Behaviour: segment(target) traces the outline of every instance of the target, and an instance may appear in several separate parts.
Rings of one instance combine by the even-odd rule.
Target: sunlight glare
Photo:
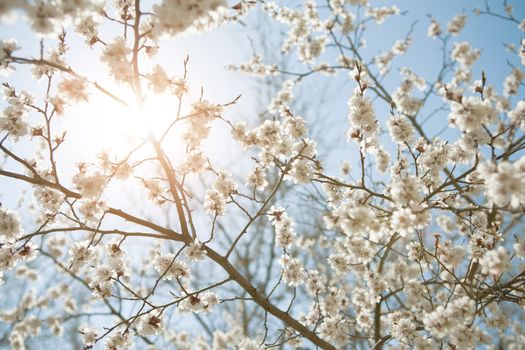
[[[172,96],[153,94],[146,98],[142,108],[135,103],[129,106],[125,106],[114,101],[108,101],[107,97],[103,96],[89,104],[96,107],[91,112],[94,130],[100,145],[104,149],[109,150],[114,154],[123,156],[143,141],[147,139],[151,132],[157,139],[161,136],[169,125],[177,118],[178,99]],[[182,134],[182,125],[177,125],[170,132],[171,137]],[[133,99],[129,99],[126,101],[133,101]]]

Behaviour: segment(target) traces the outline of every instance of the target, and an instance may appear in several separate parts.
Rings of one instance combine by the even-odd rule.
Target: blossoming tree
[[[522,66],[525,62],[525,22],[507,2],[458,14],[444,24],[434,17],[426,18],[429,41],[439,42],[442,60],[435,76],[401,66],[395,73],[395,60],[408,51],[420,26],[407,26],[407,35],[385,52],[367,58],[364,39],[368,28],[408,13],[397,7],[377,7],[365,0],[308,1],[293,7],[258,0],[229,4],[224,0],[163,0],[153,3],[137,0],[117,0],[109,4],[92,0],[6,0],[0,4],[1,19],[13,13],[24,16],[41,45],[26,56],[13,38],[0,41],[0,68],[10,76],[3,83],[4,99],[0,121],[1,178],[2,191],[12,183],[22,184],[34,201],[23,200],[19,207],[0,206],[0,287],[5,298],[0,309],[0,344],[23,350],[44,334],[63,338],[65,329],[86,348],[123,349],[133,348],[220,349],[306,348],[337,349],[369,348],[466,349],[479,347],[521,349],[525,343],[524,316],[525,287],[523,218],[525,201],[525,107]],[[219,102],[188,94],[191,60],[182,61],[180,77],[155,61],[155,53],[162,51],[161,38],[190,35],[222,25],[232,26],[257,10],[266,14],[276,27],[287,29],[280,53],[297,60],[288,68],[257,53],[246,63],[232,63],[230,69],[280,82],[280,88],[256,121],[229,118],[241,97]],[[63,156],[90,146],[91,139],[69,140],[66,120],[100,95],[137,117],[143,132],[125,148],[96,154],[96,161],[77,159],[72,167]],[[344,139],[352,153],[345,152],[342,169],[333,169],[323,157],[329,144],[317,141],[295,103],[294,92],[321,74],[352,85],[346,93],[348,121],[343,130],[330,128],[330,139]],[[507,38],[509,72],[501,89],[491,84],[493,67],[474,68],[482,52],[467,41],[457,39],[471,15],[510,24],[515,32]],[[235,170],[207,155],[203,146],[215,129],[227,127],[240,153]],[[68,62],[70,32],[83,37],[86,46],[98,59],[109,86],[76,68],[89,62]],[[147,104],[156,94],[171,100],[170,119],[148,126]],[[42,90],[32,95],[10,79],[28,66]],[[123,200],[123,188],[142,197],[136,204]],[[448,131],[443,134],[424,126],[428,119]],[[397,84],[392,90],[385,82],[392,76]]]

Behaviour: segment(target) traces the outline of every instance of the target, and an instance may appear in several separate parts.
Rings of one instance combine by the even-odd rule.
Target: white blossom
[[[467,16],[463,14],[459,15],[457,15],[453,17],[451,21],[447,24],[447,30],[450,34],[454,35],[458,35],[465,25],[466,20]]]
[[[429,26],[427,31],[427,35],[432,38],[433,38],[440,35],[441,33],[441,29],[440,25],[436,20],[432,18],[431,20],[431,24]]]
[[[456,334],[463,331],[474,315],[475,309],[476,311],[475,302],[468,297],[464,296],[455,299],[445,307],[442,305],[437,306],[435,310],[425,315],[423,321],[425,328],[433,335],[440,339],[441,339],[450,334]]]
[[[138,329],[139,327],[139,334],[143,336],[149,336],[156,335],[160,333],[164,330],[164,324],[162,316],[158,316],[151,313],[149,313],[140,317],[139,324]]]
[[[79,331],[82,335],[82,344],[85,346],[93,346],[95,343],[98,335],[97,334],[96,330],[93,329],[89,327],[82,327]]]
[[[288,215],[286,211],[282,208],[278,208],[272,207],[268,215],[274,227],[276,236],[275,241],[276,246],[285,248],[289,247],[293,242],[296,235],[294,231],[294,227],[295,223]]]
[[[354,138],[375,139],[378,128],[378,124],[375,115],[373,104],[370,98],[362,95],[355,90],[348,102],[349,108],[349,113],[348,117],[350,124],[350,129],[348,133],[350,139]]]
[[[284,282],[291,286],[296,287],[300,285],[305,281],[306,277],[306,273],[304,269],[303,265],[297,258],[284,254],[279,261],[282,269],[283,278]]]
[[[95,259],[96,255],[93,248],[91,246],[89,241],[85,241],[81,242],[77,242],[72,245],[69,251],[69,269],[74,272],[78,271],[82,266],[91,262]]]
[[[203,259],[206,255],[207,254],[205,249],[204,248],[204,244],[197,240],[195,241],[190,243],[186,249],[185,251],[187,256],[190,261],[199,261]]]
[[[485,191],[488,199],[497,205],[503,207],[509,205],[514,208],[516,208],[525,203],[525,182],[524,178],[525,170],[525,157],[521,157],[519,161],[512,163],[505,161],[495,164],[488,162],[481,165],[479,170],[485,182]]]
[[[169,253],[167,254],[158,254],[153,261],[153,264],[159,275],[163,280],[169,280],[181,278],[188,278],[190,275],[190,271],[187,265],[183,262],[176,259],[174,254]]]
[[[28,134],[29,130],[29,125],[24,119],[27,112],[27,104],[31,102],[31,96],[24,92],[16,95],[15,91],[9,89],[5,91],[6,95],[7,106],[3,111],[0,117],[0,130],[5,131],[16,140]]]
[[[401,145],[407,144],[411,144],[413,136],[413,128],[407,119],[401,116],[392,116],[388,121],[388,125],[392,139],[396,142]]]
[[[452,126],[456,127],[463,132],[474,132],[481,129],[483,124],[491,124],[497,117],[497,112],[488,99],[482,100],[477,97],[468,97],[462,99],[461,103],[452,102],[451,107],[451,112],[449,116],[449,121]]]
[[[124,333],[120,332],[116,332],[108,337],[105,343],[105,349],[108,350],[127,350],[131,348],[133,344],[132,338],[130,333],[128,332]]]
[[[198,313],[202,312],[204,313],[211,312],[215,305],[219,304],[219,300],[216,294],[212,292],[208,292],[201,294],[192,294],[187,296],[180,302],[178,306],[181,311],[189,311]]]
[[[503,246],[499,246],[497,249],[493,250],[487,251],[484,255],[479,261],[479,263],[482,268],[482,273],[487,274],[499,275],[509,270],[510,269],[509,256],[507,251]]]
[[[153,10],[157,18],[154,27],[157,32],[171,35],[175,35],[188,30],[203,30],[220,20],[220,16],[227,6],[227,3],[223,0],[214,0],[198,1],[194,0],[182,2],[174,0],[163,0],[161,3],[153,6]]]
[[[480,51],[472,48],[468,42],[464,41],[462,42],[454,43],[454,46],[451,55],[452,58],[460,63],[461,66],[466,67],[470,67],[478,59],[480,55]]]
[[[23,232],[20,219],[17,213],[11,210],[4,207],[0,207],[0,237],[3,237],[5,242],[12,242],[16,240]]]
[[[84,196],[89,197],[98,197],[102,192],[105,185],[107,181],[107,177],[97,171],[91,174],[88,173],[86,168],[82,164],[79,168],[79,173],[73,177],[72,181]]]
[[[82,101],[87,101],[88,97],[87,96],[87,85],[86,81],[82,78],[74,78],[72,79],[64,79],[59,85],[59,89],[62,94],[65,95],[66,99],[76,103]]]
[[[513,123],[514,123],[518,126],[523,130],[525,130],[525,100],[521,100],[517,102],[515,109],[509,112],[509,116]]]

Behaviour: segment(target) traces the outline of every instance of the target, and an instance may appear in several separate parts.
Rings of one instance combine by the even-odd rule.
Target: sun
[[[82,114],[89,119],[88,128],[84,133],[87,137],[93,137],[99,148],[107,150],[116,155],[123,156],[135,147],[148,139],[152,135],[157,139],[163,136],[167,128],[171,126],[169,133],[169,138],[181,136],[184,129],[184,122],[176,122],[179,106],[178,97],[166,94],[155,94],[151,93],[144,98],[144,102],[140,106],[134,96],[125,96],[126,105],[113,100],[106,96],[98,94],[91,99]],[[188,111],[183,103],[180,114],[182,117]]]

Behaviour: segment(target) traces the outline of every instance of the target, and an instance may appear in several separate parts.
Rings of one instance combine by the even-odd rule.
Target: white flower
[[[101,56],[101,61],[107,64],[109,68],[112,75],[119,81],[125,81],[127,82],[132,81],[133,73],[131,68],[131,64],[127,61],[127,56],[132,50],[128,47],[127,47],[125,39],[122,37],[116,37],[113,42],[108,43],[105,47]]]
[[[453,49],[451,55],[452,58],[457,61],[463,67],[469,67],[478,59],[480,55],[480,51],[477,49],[473,49],[467,41],[460,42],[454,43]]]
[[[518,26],[521,31],[524,32],[525,32],[525,19],[523,19],[519,24]]]
[[[187,256],[190,261],[198,261],[204,259],[207,253],[204,247],[203,243],[202,243],[198,240],[194,241],[196,242],[191,242],[188,246],[185,251]]]
[[[21,224],[20,219],[17,213],[11,210],[4,207],[0,207],[0,237],[4,237],[4,242],[14,242],[23,232]]]
[[[4,39],[0,41],[0,73],[7,76],[13,69],[9,64],[8,59],[14,51],[19,49],[17,42],[13,39]],[[1,19],[1,12],[0,14],[0,21]]]
[[[17,261],[17,257],[15,254],[15,248],[10,245],[4,244],[0,246],[0,270],[5,270],[9,269],[13,267]]]
[[[374,111],[374,107],[370,98],[362,96],[356,89],[348,101],[348,105],[350,109],[348,115],[348,120],[350,123],[350,128],[348,131],[348,140],[354,139],[363,140],[364,145],[375,145],[377,134],[379,127]]]
[[[202,154],[202,152],[198,150],[193,150],[189,152],[187,157],[184,163],[181,167],[181,171],[185,173],[193,172],[195,173],[199,173],[204,171],[206,166],[206,161]]]
[[[390,187],[390,193],[393,200],[397,203],[403,205],[407,205],[412,203],[417,204],[422,200],[421,194],[423,187],[419,179],[412,175],[401,177],[397,177],[392,183]]]
[[[513,123],[515,123],[520,129],[525,130],[525,100],[520,100],[516,105],[516,106],[510,113],[509,111],[509,116]]]
[[[189,127],[185,132],[183,136],[189,147],[197,150],[204,139],[205,140],[208,136],[210,131],[208,124],[215,119],[220,117],[222,112],[222,105],[213,104],[206,100],[200,100],[192,105],[192,110],[190,116],[188,119]]]
[[[438,138],[434,138],[430,144],[425,142],[422,146],[423,152],[420,156],[418,162],[425,171],[430,171],[430,175],[437,177],[439,173],[443,170],[449,160],[450,160],[451,146],[449,146],[447,142]]]
[[[82,195],[88,197],[98,197],[102,192],[105,185],[107,181],[107,177],[103,175],[97,171],[92,174],[88,174],[85,166],[82,163],[79,167],[79,173],[73,177],[72,181],[74,185],[78,188]]]
[[[362,206],[355,206],[349,202],[339,208],[337,212],[338,212],[340,219],[340,227],[347,236],[355,237],[356,236],[366,236],[371,230],[372,232],[375,225],[375,216],[374,212],[370,210],[370,208]]]
[[[105,343],[105,349],[108,350],[127,350],[131,348],[133,344],[132,338],[130,333],[128,332],[125,333],[119,332],[116,333],[108,337]]]
[[[348,256],[352,263],[361,264],[365,264],[371,261],[374,257],[376,252],[373,248],[369,241],[361,237],[350,237],[346,240],[345,245],[348,251]]]
[[[80,18],[76,21],[75,31],[85,37],[85,40],[88,45],[93,45],[97,40],[99,33],[100,20],[97,16],[90,14]]]
[[[77,242],[73,244],[70,248],[69,253],[69,262],[68,262],[70,270],[74,272],[78,271],[81,267],[88,263],[92,262],[95,258],[95,253],[93,249],[90,245],[90,241],[85,241],[81,242]]]
[[[163,280],[170,280],[180,278],[186,278],[190,276],[190,271],[187,265],[184,263],[175,259],[175,255],[171,253],[167,253],[169,254],[157,255],[153,261],[153,265]]]
[[[317,270],[313,270],[309,273],[306,285],[307,290],[310,295],[315,295],[320,292],[326,288],[326,278],[320,274],[321,273]]]
[[[391,7],[378,7],[374,8],[370,7],[366,12],[366,15],[372,17],[375,21],[377,24],[381,24],[390,16],[399,14],[400,12],[399,8],[397,6],[393,6]]]
[[[26,349],[24,339],[24,337],[22,333],[17,331],[13,331],[9,336],[9,340],[11,347],[11,349],[16,350],[24,350]]]
[[[329,256],[328,261],[331,267],[335,270],[337,274],[345,274],[349,272],[351,267],[350,262],[348,255],[344,254],[333,254]]]
[[[394,116],[388,119],[387,124],[389,128],[392,139],[400,145],[411,144],[413,140],[413,132],[414,132],[412,124],[403,116]]]
[[[392,337],[404,343],[408,343],[415,337],[417,325],[409,318],[404,317],[395,313],[389,314],[389,321],[391,324],[391,329]]]
[[[28,4],[26,9],[29,22],[31,25],[33,30],[37,33],[48,36],[55,34],[60,30],[60,22],[64,20],[64,15],[60,8],[56,4],[51,2],[38,1],[33,3]]]
[[[82,327],[79,331],[82,335],[82,341],[83,345],[87,347],[92,346],[95,344],[97,338],[97,334],[95,330],[89,327]]]
[[[496,250],[491,250],[486,252],[483,257],[479,261],[479,263],[482,268],[482,274],[489,274],[498,275],[507,271],[510,269],[510,264],[508,252],[506,250],[503,246],[499,246]]]
[[[521,41],[519,53],[519,57],[521,58],[521,64],[525,65],[525,39],[522,39]],[[525,24],[525,20],[524,20],[521,22]],[[523,31],[525,31],[524,29]],[[524,27],[525,29],[525,26]]]
[[[220,216],[225,214],[227,202],[226,197],[215,189],[207,191],[204,204],[204,208],[206,212]]]
[[[179,310],[184,311],[188,311],[200,313],[201,311],[206,313],[211,311],[215,305],[219,304],[219,300],[216,294],[211,292],[207,292],[203,294],[192,294],[188,296],[184,299],[178,304]]]
[[[390,161],[390,156],[388,152],[383,149],[385,148],[379,147],[375,147],[372,151],[371,153],[375,156],[376,163],[376,167],[379,172],[383,174],[387,172]]]
[[[440,25],[435,19],[431,19],[431,23],[429,27],[428,26],[427,35],[432,38],[433,38],[440,35],[441,33],[441,29]]]
[[[77,77],[70,79],[65,79],[60,82],[58,86],[60,93],[65,94],[66,99],[76,103],[82,101],[87,101],[88,97],[87,96],[87,83],[83,78]]]
[[[520,160],[515,163],[511,163],[507,161],[501,161],[496,165],[489,162],[482,164],[479,168],[480,174],[485,181],[485,190],[488,200],[501,207],[509,205],[513,208],[517,208],[525,202],[525,166],[521,166],[525,163],[525,155]]]
[[[302,158],[294,161],[291,166],[290,170],[285,179],[291,179],[294,183],[301,184],[308,184],[314,175],[313,162],[307,159]]]
[[[100,200],[92,199],[84,199],[80,201],[80,205],[78,209],[79,213],[84,217],[87,222],[97,223],[99,221],[102,214],[107,207],[105,202]]]
[[[248,144],[247,143],[247,131],[248,133],[247,127],[247,123],[244,121],[239,121],[233,125],[231,132],[233,139],[239,141],[243,146],[243,147],[247,148]]]
[[[512,95],[516,95],[519,91],[521,86],[524,79],[524,74],[522,70],[518,68],[514,68],[510,74],[505,78],[503,86],[504,86],[504,96],[508,97]]]
[[[277,113],[282,106],[286,106],[293,98],[293,88],[295,84],[293,80],[285,80],[282,84],[281,90],[277,92],[277,93],[273,98],[268,108],[271,113]]]
[[[397,110],[403,114],[410,116],[415,116],[423,105],[423,101],[419,98],[413,97],[410,94],[414,87],[420,88],[421,83],[419,81],[420,78],[416,76],[416,75],[409,71],[404,71],[403,73],[406,77],[392,96],[393,101]]]
[[[46,239],[47,251],[49,254],[55,258],[57,258],[61,257],[63,253],[62,249],[66,243],[66,239],[64,236],[58,235],[52,235]]]
[[[263,349],[260,345],[259,347],[259,342],[255,340],[247,338],[245,338],[239,343],[238,348],[240,350],[258,350]]]
[[[227,197],[231,194],[235,192],[237,190],[237,186],[231,177],[228,173],[224,171],[220,171],[218,174],[217,179],[213,186],[217,191],[225,197]]]
[[[159,34],[177,35],[188,30],[203,30],[221,21],[221,16],[227,6],[226,0],[189,0],[185,1],[171,0],[163,0],[161,3],[153,6],[153,11],[155,14],[156,21],[154,24],[154,30]]]
[[[51,316],[47,318],[47,323],[52,333],[55,337],[60,337],[63,335],[63,331],[64,331],[62,322],[60,318],[55,316]]]
[[[162,196],[165,190],[164,189],[162,185],[160,180],[153,179],[151,180],[145,180],[143,181],[144,185],[148,192],[148,198],[157,204],[162,204],[164,200]]]
[[[105,265],[98,265],[95,267],[95,271],[92,282],[95,284],[101,283],[109,281],[114,278],[113,272],[111,268],[109,266]]]
[[[343,348],[348,343],[350,339],[348,333],[348,326],[344,320],[339,315],[334,317],[329,317],[324,319],[320,325],[319,329],[320,335],[326,338],[335,343]]]
[[[525,256],[525,239],[521,238],[523,239],[519,239],[513,246],[514,249],[517,256],[524,258]]]
[[[362,137],[364,139],[375,139],[378,129],[378,124],[375,115],[373,104],[371,99],[358,93],[358,91],[354,91],[348,102],[349,110],[348,118],[350,123],[349,139]]]
[[[35,187],[34,195],[36,199],[41,207],[44,213],[50,214],[52,215],[57,213],[61,205],[64,201],[64,196],[61,192],[51,188],[42,186]]]
[[[284,254],[279,261],[282,268],[283,281],[289,285],[294,287],[298,286],[304,282],[307,276],[303,266],[301,262],[297,258]]]
[[[272,207],[268,215],[271,222],[275,229],[276,234],[276,238],[275,242],[276,246],[285,248],[290,246],[292,244],[296,234],[293,229],[295,224],[291,218],[290,218],[285,210],[281,208],[277,209],[274,207]]]
[[[391,223],[392,229],[398,232],[402,237],[406,237],[408,235],[412,234],[419,225],[420,223],[416,214],[409,208],[401,208],[394,211],[392,217]]]
[[[6,89],[5,93],[6,95],[7,106],[3,111],[2,115],[0,118],[0,130],[9,132],[10,135],[16,140],[28,134],[29,130],[29,125],[24,119],[24,117],[27,112],[27,104],[32,102],[31,100],[31,96],[24,92],[21,93],[17,96],[14,90]]]
[[[149,314],[145,314],[140,317],[138,329],[138,333],[143,336],[149,336],[156,335],[160,333],[164,330],[164,325],[162,316],[157,316]]]
[[[257,76],[262,76],[273,75],[277,74],[277,69],[278,71],[277,65],[263,65],[263,57],[259,54],[254,54],[248,62],[244,63],[241,63],[237,65],[232,65],[228,66],[229,69],[238,70],[246,74],[251,74]],[[241,4],[247,4],[245,1]]]
[[[287,132],[292,138],[302,138],[306,137],[308,132],[307,123],[303,118],[296,116],[288,116],[285,120]]]
[[[33,260],[36,259],[38,252],[38,248],[36,244],[32,242],[28,242],[23,245],[23,246],[19,248],[17,254],[18,254],[18,258],[25,262],[28,262]]]
[[[165,91],[169,87],[171,82],[163,68],[158,64],[153,68],[152,72],[147,75],[147,77],[150,81],[149,85],[152,90],[156,93],[161,93]]]
[[[475,302],[465,295],[452,301],[445,307],[441,305],[437,306],[432,312],[426,314],[423,319],[425,327],[431,334],[439,339],[441,339],[448,335],[461,333],[471,321],[475,314],[476,306]]]
[[[92,289],[92,294],[95,298],[100,299],[106,299],[110,297],[111,297],[112,293],[113,282],[114,281],[110,280],[108,281],[97,283],[91,283],[90,286]]]
[[[466,253],[465,249],[461,246],[457,245],[453,245],[451,241],[447,239],[439,248],[439,258],[442,263],[450,267],[455,268],[462,262],[464,257],[465,257]]]
[[[266,174],[265,170],[258,166],[257,165],[249,175],[248,174],[247,181],[247,185],[255,187],[255,189],[260,191],[265,189],[268,185],[268,181],[266,179]]]
[[[463,98],[461,103],[455,102],[451,102],[451,112],[449,118],[450,125],[457,127],[460,131],[468,133],[482,129],[482,124],[489,124],[494,122],[498,115],[497,110],[493,107],[491,102],[487,99],[481,101],[480,97],[471,97]]]
[[[458,35],[459,33],[463,28],[465,24],[467,16],[463,14],[459,15],[457,15],[453,17],[451,21],[447,24],[447,30],[450,34],[454,35]]]

